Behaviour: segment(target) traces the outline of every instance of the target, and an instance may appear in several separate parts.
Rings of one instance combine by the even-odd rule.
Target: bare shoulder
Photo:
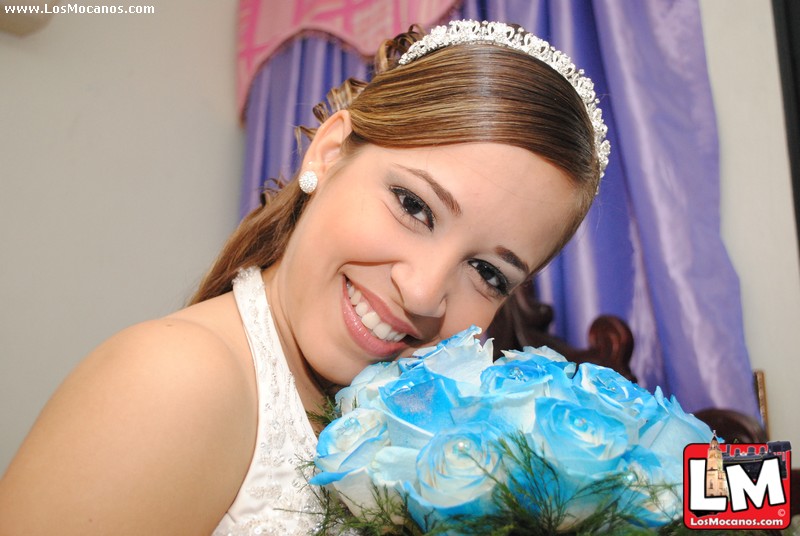
[[[142,323],[116,334],[90,354],[65,381],[45,407],[0,484],[0,533],[119,534],[165,534],[210,533],[230,505],[249,465],[255,439],[257,405],[252,368],[247,368],[240,343],[225,329],[205,321],[202,314],[186,313]]]
[[[181,312],[177,314],[135,325],[116,334],[96,349],[86,360],[86,368],[111,366],[116,369],[117,365],[134,369],[154,367],[168,379],[172,367],[178,367],[182,375],[197,375],[196,379],[203,380],[202,376],[210,374],[210,378],[224,380],[229,373],[238,376],[237,372],[242,372],[241,362],[236,359],[238,349],[225,330],[198,317]],[[187,389],[192,386],[185,381]]]

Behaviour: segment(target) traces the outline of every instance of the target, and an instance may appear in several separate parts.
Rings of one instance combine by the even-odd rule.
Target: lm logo
[[[787,528],[790,522],[789,501],[790,486],[789,481],[791,448],[789,442],[779,441],[762,444],[720,444],[715,435],[709,444],[689,444],[684,451],[684,522],[688,528]]]

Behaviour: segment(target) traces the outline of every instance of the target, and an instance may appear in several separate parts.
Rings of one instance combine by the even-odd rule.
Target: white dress
[[[319,520],[320,505],[306,477],[297,467],[314,459],[317,440],[295,386],[295,382],[286,362],[268,304],[260,270],[256,267],[240,271],[233,284],[235,298],[249,343],[256,373],[259,410],[257,437],[254,454],[248,471],[236,498],[214,532],[213,536],[242,535],[306,535],[312,533]]]

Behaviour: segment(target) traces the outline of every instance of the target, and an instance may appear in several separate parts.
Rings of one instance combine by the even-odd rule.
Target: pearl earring
[[[300,188],[305,194],[310,194],[316,189],[318,182],[318,177],[316,173],[312,170],[307,170],[301,174],[298,180]]]

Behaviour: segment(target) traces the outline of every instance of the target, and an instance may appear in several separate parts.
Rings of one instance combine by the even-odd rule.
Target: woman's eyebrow
[[[521,271],[526,275],[530,273],[530,269],[527,263],[524,261],[512,251],[502,246],[498,246],[494,251],[504,260]]]
[[[458,203],[452,194],[440,184],[425,170],[415,168],[411,168],[398,164],[393,165],[426,181],[440,200],[454,216],[459,216],[462,212],[460,205]]]

